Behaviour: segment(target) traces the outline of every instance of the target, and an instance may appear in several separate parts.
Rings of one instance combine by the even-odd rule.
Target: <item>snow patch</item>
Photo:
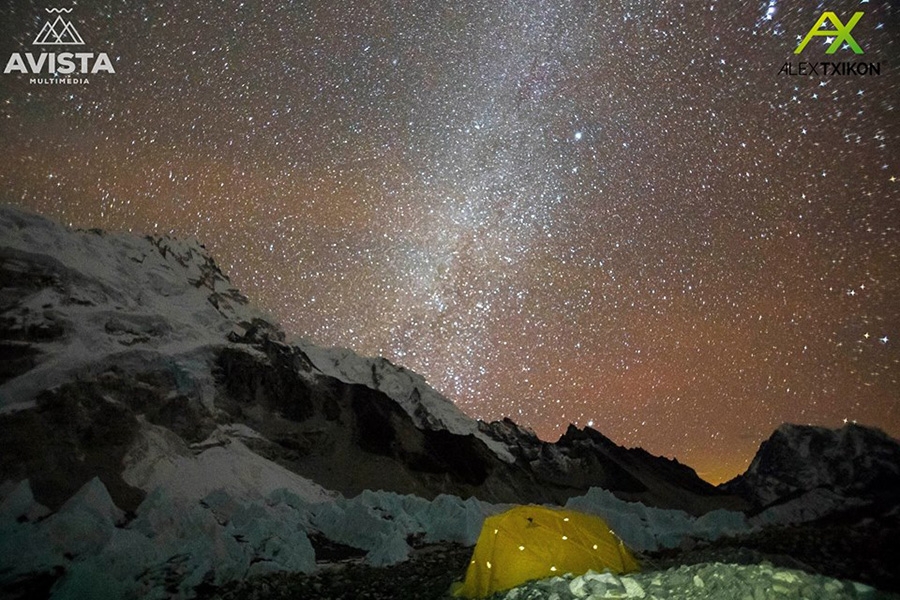
[[[0,502],[0,529],[5,524],[13,523],[23,519],[32,522],[49,515],[51,511],[46,507],[36,502],[28,480],[26,479],[13,486]]]
[[[141,419],[142,425],[139,438],[124,459],[123,479],[129,484],[147,491],[162,487],[173,499],[196,501],[218,490],[223,490],[233,497],[248,500],[259,500],[278,489],[285,489],[310,502],[321,502],[333,499],[335,494],[250,450],[241,440],[262,437],[256,432],[242,424],[221,425],[205,440],[188,448],[180,438],[165,428],[153,425]]]

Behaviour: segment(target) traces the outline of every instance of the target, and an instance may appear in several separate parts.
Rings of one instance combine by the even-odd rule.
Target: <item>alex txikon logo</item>
[[[18,73],[32,75],[46,75],[46,78],[34,77],[30,78],[30,83],[43,84],[65,83],[72,84],[83,84],[89,82],[87,75],[116,72],[107,54],[103,52],[99,53],[75,51],[43,51],[39,52],[12,53],[5,66],[4,74]],[[31,45],[45,47],[71,47],[84,46],[85,42],[73,23],[64,16],[72,12],[71,8],[50,8],[45,10],[50,14]]]
[[[851,33],[854,28],[864,16],[864,12],[855,12],[845,25],[835,12],[824,11],[794,51],[795,56],[801,54],[814,38],[824,37],[826,46],[825,55],[833,55],[840,49],[850,50],[858,56],[865,53]],[[845,62],[825,62],[785,62],[778,73],[793,76],[835,76],[855,76],[880,75],[881,64],[861,61]],[[828,23],[832,28],[822,28]]]

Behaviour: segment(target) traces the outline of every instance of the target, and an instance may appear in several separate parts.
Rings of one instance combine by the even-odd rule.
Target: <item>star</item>
[[[613,441],[673,457],[721,480],[741,472],[776,422],[801,420],[825,424],[860,402],[859,373],[894,372],[896,355],[883,345],[897,323],[898,270],[895,227],[897,170],[896,77],[833,77],[773,77],[793,54],[779,34],[803,40],[812,14],[773,0],[747,4],[750,27],[736,27],[726,12],[702,3],[570,3],[467,0],[460,15],[412,10],[403,2],[373,13],[362,0],[344,0],[338,13],[327,3],[261,3],[259,10],[202,0],[160,11],[145,3],[122,3],[115,20],[80,2],[77,26],[93,52],[116,52],[115,73],[82,86],[33,84],[16,74],[4,75],[0,175],[8,201],[77,227],[198,237],[235,284],[291,335],[388,359],[420,374],[467,415],[488,420],[509,417],[553,441],[573,422],[597,421]],[[889,399],[900,397],[897,377],[868,380],[866,420],[897,436],[900,426]],[[10,51],[29,52],[44,16],[27,2],[4,22]],[[863,23],[875,24],[866,57],[886,57],[890,3],[870,2]],[[652,31],[657,23],[678,23],[679,35]],[[698,54],[697,40],[714,40],[715,53]],[[788,363],[792,404],[782,402]],[[785,123],[784,127],[747,127],[747,123]],[[830,60],[809,47],[807,60]],[[759,69],[734,69],[752,59]],[[858,170],[872,164],[873,179]]]

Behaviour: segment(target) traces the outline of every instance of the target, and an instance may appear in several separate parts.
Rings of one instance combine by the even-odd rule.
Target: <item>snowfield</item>
[[[243,440],[262,437],[256,432],[243,424],[220,425],[206,440],[189,446],[168,430],[141,420],[141,438],[125,457],[123,479],[131,485],[149,491],[159,488],[174,499],[197,502],[215,490],[228,490],[228,494],[243,500],[259,500],[279,489],[288,489],[308,502],[321,502],[334,498],[336,494],[260,456],[247,448]]]

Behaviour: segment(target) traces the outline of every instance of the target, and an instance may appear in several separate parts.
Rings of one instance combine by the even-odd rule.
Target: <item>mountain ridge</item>
[[[839,429],[785,423],[781,425],[764,441],[745,472],[719,486],[724,491],[739,495],[749,501],[758,510],[819,490],[844,498],[851,498],[867,501],[886,495],[900,496],[900,442],[879,429],[849,422]]]
[[[17,450],[0,463],[0,479],[31,479],[35,497],[53,509],[93,476],[100,476],[119,506],[130,511],[152,490],[123,463],[137,445],[168,440],[160,456],[203,455],[202,444],[216,433],[224,446],[243,447],[286,470],[342,494],[356,494],[368,488],[433,497],[441,492],[499,502],[564,502],[594,486],[606,487],[624,498],[700,513],[735,503],[684,466],[617,446],[599,433],[571,428],[556,442],[543,442],[521,427],[472,420],[415,373],[381,358],[365,358],[345,349],[322,348],[302,339],[287,343],[284,331],[237,290],[199,241],[73,230],[13,207],[2,207],[0,258],[0,353],[19,357],[0,377],[0,437]],[[233,427],[248,427],[255,435],[238,437]],[[159,437],[157,427],[171,434]]]

